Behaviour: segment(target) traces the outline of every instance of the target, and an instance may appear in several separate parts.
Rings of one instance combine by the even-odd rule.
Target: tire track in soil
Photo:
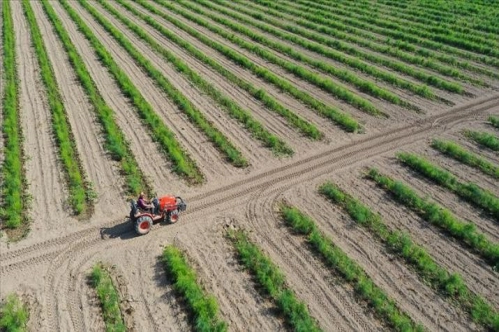
[[[316,319],[323,330],[354,331],[382,331],[380,324],[369,314],[365,315],[359,305],[353,301],[350,287],[344,285],[331,275],[330,271],[319,262],[308,249],[304,240],[299,240],[290,233],[276,215],[275,206],[278,200],[275,192],[271,194],[272,189],[268,189],[254,195],[247,206],[245,220],[249,222],[254,233],[253,239],[259,244],[286,275],[286,280],[291,289],[296,293],[298,298],[306,304],[312,317]]]
[[[104,142],[98,122],[86,95],[75,74],[64,49],[59,39],[47,18],[40,2],[34,1],[32,6],[38,21],[43,39],[49,46],[47,50],[61,94],[68,112],[68,118],[74,133],[76,144],[84,166],[85,171],[94,187],[98,196],[97,204],[95,204],[94,219],[105,216],[110,205],[116,205],[116,198],[124,196],[121,189],[124,185],[123,179],[119,174],[117,163],[111,161],[103,147]],[[124,204],[119,208],[125,208]]]
[[[401,231],[410,235],[414,242],[426,249],[439,265],[451,272],[458,272],[472,291],[483,296],[497,308],[499,304],[499,281],[495,273],[475,255],[455,241],[422,223],[420,218],[411,211],[398,204],[391,199],[387,199],[386,195],[377,189],[375,184],[364,179],[356,178],[349,180],[344,180],[344,172],[335,175],[331,180],[339,185],[374,211],[380,213],[384,221],[391,229]],[[361,174],[361,169],[349,170],[349,174]]]
[[[137,49],[141,50],[143,56],[147,59],[184,95],[202,112],[204,116],[220,130],[243,154],[248,160],[251,165],[257,164],[275,159],[271,151],[266,148],[262,149],[262,143],[252,137],[251,133],[245,129],[240,123],[232,118],[210,97],[204,92],[198,89],[188,78],[181,74],[168,62],[163,57],[159,55],[145,42],[140,39],[120,21],[108,12],[98,3],[94,3],[93,7],[98,11],[127,37]],[[242,104],[238,104],[242,107],[247,108]],[[225,95],[225,90],[220,90]]]
[[[451,109],[442,115],[428,118],[418,124],[398,128],[383,134],[368,136],[355,142],[340,147],[327,150],[311,157],[304,158],[293,163],[264,172],[234,183],[212,190],[201,190],[199,194],[186,199],[189,204],[189,208],[183,215],[202,213],[207,209],[211,209],[235,199],[242,199],[246,196],[269,186],[279,184],[289,186],[329,173],[349,167],[360,160],[365,159],[398,149],[403,146],[411,144],[418,140],[425,139],[433,133],[441,133],[450,129],[450,125],[456,125],[470,116],[474,116],[487,110],[491,104],[499,104],[498,96],[477,100],[472,103]],[[103,239],[118,237],[122,234],[132,232],[131,226],[127,223],[123,223],[123,219],[118,219],[101,225],[88,228],[63,237],[49,240],[21,249],[9,251],[0,256],[1,265],[2,269],[11,271],[24,267],[23,258],[43,248],[60,252],[64,249],[64,245],[86,237],[95,237]],[[14,264],[18,264],[18,267],[8,268]],[[9,262],[9,258],[14,258],[14,262]],[[60,245],[62,249],[57,249]]]
[[[115,118],[120,128],[124,132],[126,139],[130,142],[130,147],[138,163],[144,174],[155,181],[150,181],[154,191],[161,192],[160,188],[171,188],[172,191],[184,193],[189,188],[170,171],[170,162],[167,160],[157,144],[153,142],[146,129],[142,124],[137,114],[106,69],[101,64],[88,41],[84,37],[78,30],[76,26],[58,2],[50,2],[52,6],[60,19],[62,24],[68,32],[72,41],[83,59],[99,91],[106,102],[115,112]]]
[[[207,81],[212,84],[240,105],[248,109],[254,117],[264,125],[268,130],[282,138],[286,138],[288,142],[298,154],[303,150],[309,149],[314,146],[310,140],[304,139],[302,135],[288,124],[284,119],[272,111],[266,109],[264,105],[255,99],[245,91],[234,85],[217,72],[188,54],[175,44],[170,41],[146,23],[122,8],[118,3],[108,3],[116,9],[120,11],[122,15],[133,21],[151,36],[157,42],[163,47],[167,49],[185,62],[195,71]]]
[[[223,177],[240,171],[224,161],[222,155],[213,145],[204,134],[203,134],[188,120],[186,115],[175,106],[166,95],[142,69],[137,65],[133,59],[104,29],[78,2],[70,2],[72,7],[92,30],[97,37],[105,46],[121,69],[126,73],[135,84],[137,88],[156,111],[163,121],[174,133],[181,146],[194,158],[208,181]],[[182,87],[190,90],[190,85],[186,84]]]
[[[387,254],[382,245],[363,229],[356,227],[353,221],[334,206],[316,193],[316,187],[320,184],[315,182],[313,186],[294,188],[293,193],[289,191],[283,195],[289,201],[317,221],[319,228],[369,275],[375,284],[397,303],[398,307],[412,318],[415,322],[423,324],[430,331],[468,331],[477,329],[466,314],[441,298],[413,274],[411,270]]]
[[[56,144],[52,136],[51,121],[52,116],[49,109],[45,91],[43,87],[35,54],[31,42],[31,35],[19,1],[11,1],[16,43],[17,67],[19,79],[19,107],[24,139],[24,152],[27,157],[25,162],[26,178],[29,185],[28,192],[33,197],[28,217],[34,221],[31,227],[33,231],[29,233],[28,238],[32,238],[34,234],[41,235],[52,229],[58,229],[73,222],[67,222],[69,218],[66,205],[67,193],[66,182],[62,172],[56,150]]]
[[[277,191],[284,186],[290,186],[348,166],[353,163],[352,159],[357,160],[361,157],[368,158],[424,138],[429,134],[440,131],[467,118],[470,113],[482,112],[495,103],[499,103],[495,98],[488,98],[489,102],[475,102],[473,106],[456,108],[446,113],[446,116],[429,118],[418,129],[408,133],[401,129],[392,131],[390,135],[380,135],[362,140],[353,145],[356,149],[348,145],[340,148],[327,151],[312,158],[307,158],[295,163],[255,176],[251,178],[219,189],[218,196],[206,195],[210,197],[215,197],[208,200],[193,197],[190,211],[187,215],[201,215],[206,216],[210,211],[216,211],[218,206],[222,203],[227,206],[230,201],[236,199],[243,199],[248,196],[270,187]],[[56,284],[55,276],[59,267],[65,262],[98,244],[102,243],[102,238],[100,234],[96,234],[99,228],[93,226],[87,230],[88,234],[79,241],[73,241],[52,260],[45,281],[45,290],[56,289]],[[43,316],[47,318],[46,324],[49,331],[59,330],[59,322],[56,318],[58,314],[57,298],[54,293],[48,292],[45,302],[45,312]],[[107,230],[107,237],[119,237],[125,234],[133,234],[129,225],[115,221],[107,224],[110,228],[115,225],[115,229]],[[147,241],[148,244],[154,239],[165,235],[164,231],[168,229],[173,232],[183,225],[163,229],[163,233],[159,231],[160,226],[154,226],[158,231],[150,233],[149,237],[138,238],[140,242]],[[71,235],[54,242],[62,244],[67,243],[67,238],[72,238]],[[257,182],[254,186],[246,189],[247,182]],[[442,127],[434,125],[444,120],[447,125]],[[147,250],[143,257],[147,257],[151,253]],[[29,252],[30,248],[20,249]],[[341,154],[335,157],[334,152]],[[188,219],[184,224],[189,224]],[[345,153],[345,149],[351,150]],[[12,269],[11,272],[19,269]]]

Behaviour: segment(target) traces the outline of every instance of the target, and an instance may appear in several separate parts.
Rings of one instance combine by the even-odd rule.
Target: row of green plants
[[[495,219],[499,220],[499,198],[489,191],[486,190],[471,182],[465,183],[459,181],[453,174],[446,170],[435,165],[428,160],[414,154],[406,153],[398,153],[397,156],[398,160],[400,161],[411,169],[421,174],[437,184],[446,188],[470,203],[491,213]]]
[[[488,120],[490,124],[496,128],[499,128],[499,116],[489,116]]]
[[[280,208],[282,218],[287,226],[297,234],[306,237],[308,243],[311,249],[327,266],[331,268],[349,284],[353,287],[358,297],[358,301],[362,303],[367,303],[377,316],[387,325],[398,331],[424,331],[424,327],[412,321],[410,317],[399,308],[393,299],[389,298],[387,294],[374,283],[373,281],[357,263],[351,259],[325,235],[318,229],[316,222],[295,207],[282,204]]]
[[[173,282],[173,287],[186,306],[193,318],[193,330],[203,332],[227,331],[228,328],[227,323],[219,318],[218,308],[218,304],[216,300],[212,295],[207,295],[199,283],[196,273],[189,264],[184,254],[174,246],[170,245],[165,247],[162,256],[162,261],[166,274]]]
[[[252,42],[249,42],[242,38],[217,26],[197,15],[200,14],[204,16],[209,15],[199,8],[184,2],[176,2],[190,9],[197,14],[187,11],[170,3],[162,1],[156,1],[165,7],[187,19],[206,28],[212,32],[220,36],[246,50],[257,55],[263,59],[281,67],[290,73],[316,86],[332,95],[334,97],[340,99],[364,112],[374,115],[386,115],[366,99],[361,97],[336,83],[326,76],[318,74],[306,68],[285,59],[263,48]],[[287,53],[292,53],[292,49],[287,49]],[[238,30],[248,30],[240,27]],[[226,22],[225,18],[219,21]]]
[[[328,11],[319,5],[316,5],[303,0],[299,0],[292,2],[285,0],[286,5],[288,5],[300,10],[325,18],[338,21],[351,26],[359,28],[369,33],[376,33],[389,38],[398,40],[432,49],[446,53],[455,55],[461,58],[479,62],[496,67],[499,67],[499,60],[486,56],[473,53],[431,40],[412,35],[402,31],[393,30],[365,22],[364,20],[338,14],[332,11]]]
[[[244,231],[230,231],[227,236],[231,241],[236,251],[241,263],[254,277],[255,281],[264,294],[274,302],[280,313],[284,316],[285,322],[293,331],[312,332],[317,331],[321,331],[315,319],[311,317],[305,304],[298,299],[292,290],[286,284],[285,276],[272,261],[257,245],[252,242]]]
[[[495,78],[499,78],[497,71],[492,71],[480,66],[473,65],[467,61],[461,61],[453,57],[443,53],[431,51],[427,49],[419,48],[412,44],[404,41],[387,39],[374,35],[367,31],[362,30],[336,20],[326,18],[316,14],[310,14],[302,10],[296,10],[289,6],[283,6],[277,3],[266,0],[255,0],[259,5],[265,7],[264,12],[287,22],[293,22],[293,24],[281,23],[280,26],[284,29],[290,32],[299,34],[303,36],[314,35],[310,32],[299,28],[299,26],[333,37],[332,44],[336,39],[335,47],[343,47],[344,43],[339,43],[338,39],[344,40],[371,49],[376,52],[389,55],[396,58],[399,58],[405,62],[426,67],[447,76],[454,77],[479,85],[485,85],[480,80],[476,80],[467,75],[463,74],[454,67],[468,70]],[[352,48],[346,45],[345,49],[337,48],[346,52],[351,52]],[[407,51],[416,54],[412,55],[402,51]],[[440,63],[433,62],[433,59],[437,59]],[[262,7],[253,7],[261,11]],[[244,3],[245,6],[254,6]],[[265,18],[261,15],[262,20]]]
[[[29,26],[32,44],[34,48],[39,66],[41,78],[46,91],[48,103],[51,114],[52,129],[58,150],[60,160],[68,186],[69,192],[69,203],[76,215],[88,215],[92,206],[95,193],[92,191],[90,183],[86,181],[82,163],[78,154],[76,144],[67,115],[63,100],[59,90],[55,76],[42,36],[41,32],[29,0],[23,0],[22,3],[23,10]]]
[[[360,50],[335,38],[330,38],[318,33],[303,29],[289,22],[297,18],[286,16],[284,21],[282,11],[266,10],[265,14],[277,14],[281,19],[270,18],[262,13],[262,9],[255,11],[247,10],[256,6],[242,4],[237,6],[232,3],[229,7],[239,13],[243,13],[270,25],[255,22],[232,12],[227,13],[243,22],[250,24],[278,37],[292,42],[312,51],[361,71],[395,86],[400,87],[429,99],[435,98],[434,93],[426,86],[419,85],[398,77],[388,71],[379,69],[361,61],[361,59],[384,66],[432,85],[452,92],[463,93],[463,88],[458,84],[435,77],[402,63]],[[469,77],[464,77],[461,73],[453,68],[446,67],[411,56],[404,53],[376,43],[371,43],[355,36],[350,37],[340,31],[323,27],[320,31],[330,35],[343,37],[342,39],[353,40],[362,46],[370,48],[377,52],[398,56],[411,63],[425,64],[450,76],[462,77],[468,81],[479,82]],[[271,3],[272,7],[279,8],[279,4]],[[291,33],[284,32],[274,28],[278,27]],[[348,57],[344,53],[354,56],[356,58]],[[322,45],[328,46],[328,48],[323,47]]]
[[[499,151],[499,137],[489,133],[469,130],[465,130],[464,135],[469,139],[473,141],[483,147],[485,147],[494,151]]]
[[[90,283],[95,290],[97,297],[99,300],[102,312],[103,319],[106,327],[106,331],[113,332],[125,332],[126,330],[120,307],[120,298],[117,290],[106,267],[101,263],[97,263],[93,268],[89,277]]]
[[[263,67],[257,65],[246,57],[228,47],[216,42],[212,39],[193,28],[191,26],[180,21],[151,5],[148,1],[142,0],[136,0],[142,7],[168,21],[197,39],[206,45],[216,50],[238,65],[249,70],[255,75],[269,83],[274,85],[281,90],[288,93],[295,98],[299,100],[322,116],[331,120],[349,132],[357,132],[360,128],[360,124],[350,115],[330,106],[326,105],[313,97],[304,91],[297,88],[288,81],[282,78]],[[168,5],[170,3],[163,2],[158,3]]]
[[[433,148],[448,156],[465,164],[480,170],[485,174],[489,175],[499,180],[499,166],[492,163],[486,159],[476,154],[471,152],[462,146],[456,143],[449,141],[433,140],[431,144],[432,148]]]
[[[480,30],[478,25],[473,22],[465,21],[465,17],[460,16],[458,21],[455,16],[451,18],[444,18],[443,16],[439,16],[437,20],[425,10],[421,9],[414,9],[408,12],[398,11],[400,10],[394,10],[394,6],[387,6],[377,2],[375,10],[381,11],[385,14],[388,14],[408,21],[412,21],[429,26],[431,31],[438,31],[444,33],[448,33],[455,31],[466,34],[472,34],[475,38],[478,35],[483,35],[483,37],[490,38],[494,36],[488,31]]]
[[[411,108],[411,105],[393,93],[379,87],[375,84],[360,78],[354,73],[350,71],[339,69],[332,65],[305,55],[301,52],[280,42],[276,42],[253,30],[245,26],[247,25],[254,26],[283,40],[288,40],[294,43],[319,54],[329,57],[357,69],[370,68],[366,71],[370,71],[374,77],[389,82],[394,82],[394,85],[407,87],[412,91],[416,93],[420,93],[424,87],[418,86],[412,83],[398,78],[392,74],[372,67],[370,67],[356,59],[348,58],[336,51],[327,49],[298,36],[280,31],[269,25],[259,23],[238,13],[242,13],[248,15],[248,10],[221,1],[208,2],[201,0],[195,0],[205,7],[225,15],[224,17],[205,11],[204,15],[236,32],[240,33],[259,43],[277,51],[294,59],[303,62],[328,74],[330,74],[347,83],[351,84],[360,90],[377,98],[383,99],[395,104]],[[184,2],[179,2],[188,8],[197,12],[199,8]],[[226,17],[230,17],[246,25],[241,25],[227,19]],[[252,13],[258,17],[262,16],[260,13],[256,14]],[[227,6],[234,10],[226,10]]]
[[[469,312],[475,322],[488,328],[499,329],[499,315],[491,305],[483,298],[473,293],[465,283],[461,275],[452,273],[441,267],[425,249],[414,242],[408,234],[398,231],[391,230],[384,222],[379,214],[375,213],[369,208],[334,184],[329,181],[319,187],[319,192],[333,203],[339,206],[359,225],[367,229],[377,239],[384,244],[388,251],[395,254],[417,273],[420,279],[452,302],[458,304],[464,311]]]
[[[172,132],[163,122],[132,81],[118,65],[106,48],[99,40],[88,26],[71,6],[67,0],[60,0],[60,2],[67,13],[77,26],[79,30],[89,42],[101,62],[112,76],[123,93],[127,98],[138,114],[143,124],[146,126],[151,137],[160,147],[172,164],[172,170],[181,177],[192,183],[201,183],[203,180],[203,176],[195,163],[190,157],[182,148]]]
[[[81,85],[86,93],[101,126],[104,138],[104,147],[109,154],[112,160],[119,162],[121,174],[125,177],[125,186],[127,194],[133,195],[137,195],[142,191],[151,192],[151,188],[135,159],[129,145],[117,123],[114,116],[114,112],[106,103],[99,91],[88,70],[82,57],[78,52],[69,35],[48,0],[42,0],[44,10],[60,40],[64,48],[76,75]]]
[[[132,21],[124,16],[116,9],[107,2],[102,0],[98,1],[104,8],[136,34],[138,38],[149,44],[150,47],[174,66],[177,71],[184,75],[202,91],[212,98],[219,105],[233,118],[240,122],[254,137],[262,142],[267,147],[271,149],[276,155],[291,155],[293,152],[287,144],[276,136],[272,134],[246,110],[233,100],[225,95],[225,94],[203,78],[188,66],[188,64],[163,47],[153,38],[141,28]]]
[[[2,114],[3,119],[2,130],[4,146],[3,149],[4,158],[1,170],[1,193],[2,205],[0,211],[0,217],[2,220],[2,226],[9,228],[18,228],[26,219],[26,213],[27,207],[25,203],[27,185],[23,163],[24,162],[23,149],[23,137],[19,110],[18,81],[16,66],[16,58],[15,37],[11,6],[11,1],[2,1],[2,16],[3,74],[2,81],[3,79]]]
[[[486,238],[484,234],[476,230],[476,225],[458,219],[451,211],[430,200],[426,197],[419,196],[412,188],[405,184],[380,173],[378,170],[373,168],[368,171],[367,178],[372,180],[389,193],[399,202],[403,204],[412,210],[422,218],[469,247],[481,257],[496,270],[499,269],[499,244],[493,242]]]
[[[320,1],[312,3],[315,6],[320,6],[321,9],[336,13],[343,16],[350,17],[362,20],[367,23],[386,28],[395,31],[420,38],[422,38],[465,50],[474,52],[493,57],[499,57],[499,52],[493,42],[486,42],[480,43],[470,40],[468,35],[457,34],[456,36],[452,35],[443,35],[430,32],[414,23],[410,25],[397,23],[393,19],[389,19],[386,17],[378,17],[374,16],[369,12],[356,10],[355,7],[345,6],[336,3],[333,8],[329,2]],[[359,13],[354,12],[359,11]]]
[[[428,25],[412,21],[409,22],[398,19],[391,13],[389,15],[378,13],[374,14],[370,9],[353,6],[347,4],[337,3],[338,7],[353,14],[354,13],[360,17],[367,17],[374,22],[383,22],[384,26],[390,28],[409,32],[421,37],[431,39],[440,42],[444,42],[450,45],[486,54],[494,54],[494,52],[488,52],[487,49],[493,49],[498,46],[494,39],[488,39],[482,34],[465,34],[458,31],[458,29],[450,29],[448,30],[444,27],[436,27],[435,24]]]
[[[195,126],[201,130],[204,134],[228,161],[233,165],[237,167],[246,167],[249,163],[242,154],[224,134],[210,121],[203,114],[180,90],[176,88],[166,76],[162,74],[160,70],[155,67],[150,60],[146,58],[143,54],[123,33],[101,14],[86,0],[79,0],[79,2],[99,23],[126,51],[134,60],[165,93],[169,98],[180,110],[186,114],[188,118]]]
[[[26,305],[21,301],[17,295],[13,294],[6,295],[6,297],[0,307],[0,330],[7,332],[23,332],[27,331],[27,325],[29,317],[29,311]]]
[[[210,57],[176,34],[163,26],[156,20],[138,10],[129,3],[121,0],[116,1],[131,13],[145,22],[166,38],[179,46],[203,63],[209,66],[229,81],[250,94],[254,98],[262,102],[267,109],[276,113],[283,117],[289,124],[297,129],[304,135],[315,140],[322,138],[322,133],[312,124],[308,122],[291,111],[270,95],[263,90],[256,87],[249,82],[243,79],[229,70],[224,66]]]

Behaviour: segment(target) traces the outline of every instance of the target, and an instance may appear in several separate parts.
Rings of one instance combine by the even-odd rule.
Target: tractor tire
[[[176,208],[175,210],[169,211],[167,217],[167,221],[172,224],[177,222],[179,218],[179,212]]]
[[[152,218],[148,216],[140,216],[135,223],[135,229],[136,233],[140,235],[144,235],[148,233],[150,230],[152,226],[153,222]]]

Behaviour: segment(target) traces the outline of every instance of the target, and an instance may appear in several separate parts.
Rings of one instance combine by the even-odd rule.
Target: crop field
[[[499,2],[484,0],[427,1],[362,0],[2,0],[0,7],[0,124],[0,331],[464,331],[499,331]],[[158,222],[147,235],[138,235],[130,218],[130,201],[144,191],[148,198],[166,195],[181,196],[188,205],[177,223]]]

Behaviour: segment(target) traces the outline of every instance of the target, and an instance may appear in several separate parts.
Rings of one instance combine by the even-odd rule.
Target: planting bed
[[[352,1],[102,0],[4,0],[0,9],[1,112],[0,165],[0,321],[3,328],[16,327],[13,317],[19,315],[21,325],[37,331],[177,331],[182,330],[211,331],[334,331],[499,331],[499,152],[499,61],[496,18],[499,6],[481,1],[454,1],[452,9],[438,9],[435,4],[392,1]],[[129,200],[142,191],[152,195],[175,194],[188,203],[177,224],[155,224],[148,235],[137,236],[129,220]]]

